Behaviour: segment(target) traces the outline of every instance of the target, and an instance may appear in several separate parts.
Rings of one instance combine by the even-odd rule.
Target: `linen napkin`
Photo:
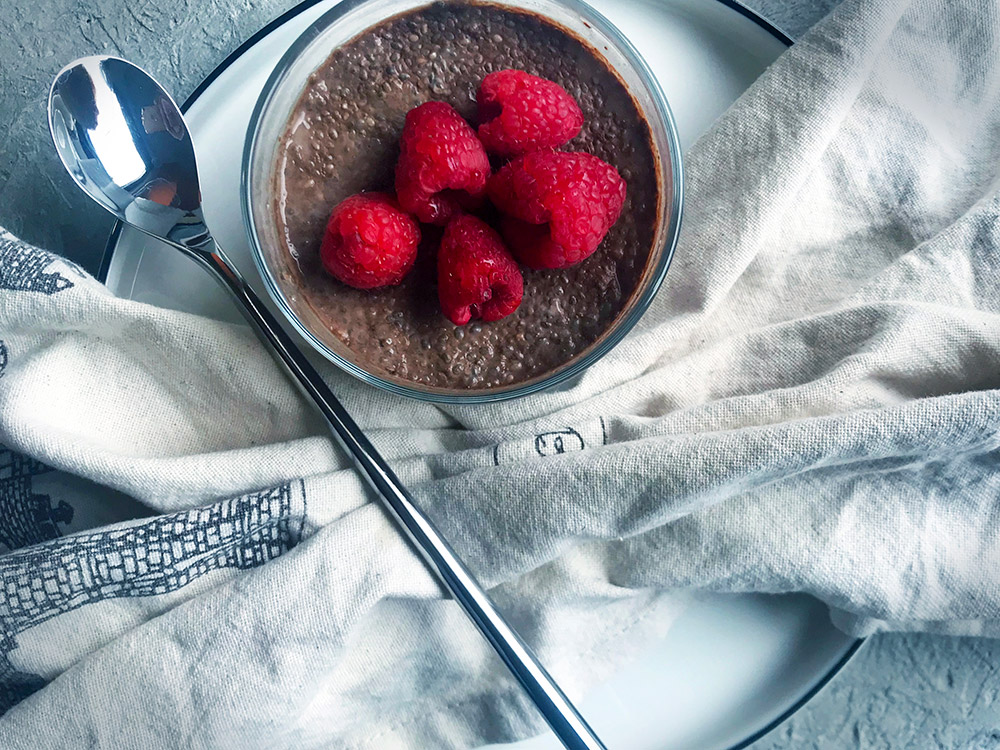
[[[569,388],[492,406],[438,407],[391,397],[328,369],[335,389],[560,682],[576,698],[664,635],[690,592],[809,592],[828,604],[835,623],[850,634],[899,629],[1000,636],[1000,193],[1000,16],[995,2],[847,1],[778,60],[687,154],[686,218],[673,267],[653,306],[625,341]],[[5,234],[0,237],[0,623],[0,747],[305,748],[466,747],[521,737],[542,729],[533,710],[366,493],[313,416],[247,329],[121,300],[73,265]]]

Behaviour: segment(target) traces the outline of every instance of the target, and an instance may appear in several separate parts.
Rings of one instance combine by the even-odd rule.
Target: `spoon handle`
[[[572,750],[606,750],[603,744],[528,647],[504,618],[471,573],[431,522],[416,505],[410,494],[292,340],[217,246],[210,251],[207,247],[192,255],[209,269],[237,301],[244,315],[290,373],[302,391],[312,399],[341,445],[352,457],[356,467],[376,492],[388,511],[427,564],[462,607],[522,686],[564,746]]]

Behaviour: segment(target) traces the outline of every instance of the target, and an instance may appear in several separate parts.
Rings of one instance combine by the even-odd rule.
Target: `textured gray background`
[[[263,24],[296,4],[291,0],[0,0],[4,20],[0,26],[0,222],[27,240],[68,256],[94,272],[112,222],[73,187],[49,145],[43,106],[51,77],[65,62],[86,53],[118,54],[145,66],[182,100],[236,46]],[[753,750],[832,748],[951,748],[963,750],[1000,750],[1000,641],[890,634],[871,639],[853,660],[815,699],[782,726],[753,745]],[[750,5],[796,37],[829,10],[837,0],[748,0]]]

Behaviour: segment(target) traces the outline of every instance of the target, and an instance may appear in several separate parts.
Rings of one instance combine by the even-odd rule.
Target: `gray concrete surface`
[[[50,79],[65,62],[84,53],[117,53],[146,67],[182,99],[227,53],[264,23],[294,5],[292,0],[0,0],[3,21],[0,30],[0,222],[27,240],[66,255],[92,271],[96,269],[111,222],[75,190],[51,151],[45,124],[44,104]],[[889,635],[872,638],[840,675],[790,720],[752,746],[753,750],[850,748],[1000,750],[1000,641],[908,635]],[[749,4],[796,37],[832,7],[837,0],[748,0]]]

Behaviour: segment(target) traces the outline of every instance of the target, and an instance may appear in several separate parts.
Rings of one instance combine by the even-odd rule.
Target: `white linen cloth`
[[[577,697],[664,634],[690,591],[809,592],[829,604],[836,625],[858,635],[888,628],[1000,636],[1000,184],[1000,17],[993,1],[848,0],[779,60],[687,155],[686,216],[674,265],[653,306],[626,340],[571,388],[498,405],[445,408],[389,397],[330,369],[335,389],[560,681]],[[246,329],[117,299],[91,277],[5,234],[0,241],[0,443],[0,540],[8,551],[0,557],[0,746],[7,748],[445,748],[512,739],[541,729],[538,719],[476,634],[403,543],[281,373]]]

